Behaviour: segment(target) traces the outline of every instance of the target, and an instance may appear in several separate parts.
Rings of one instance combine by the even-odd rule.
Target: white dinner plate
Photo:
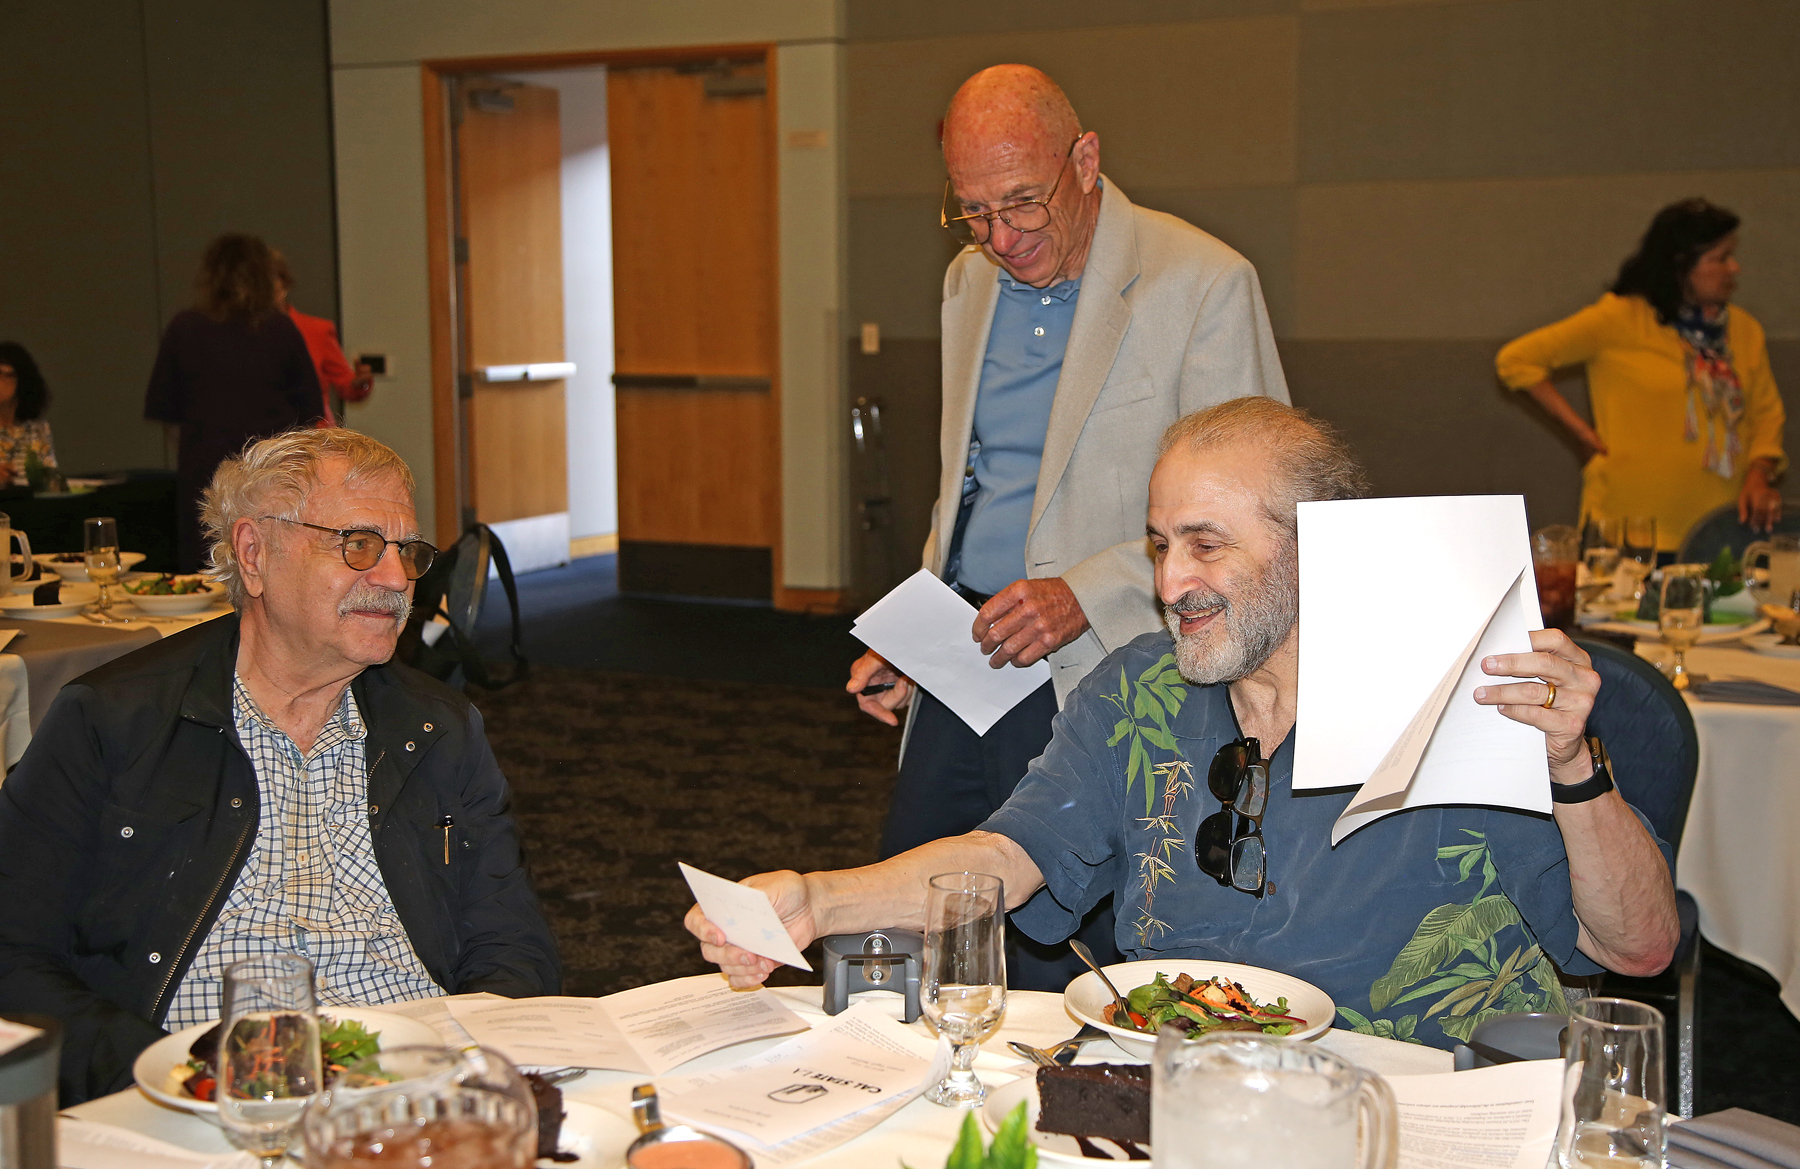
[[[173,1070],[186,1064],[192,1043],[214,1024],[203,1022],[163,1038],[141,1052],[134,1063],[134,1078],[139,1089],[158,1103],[192,1113],[217,1123],[217,1106],[215,1102],[201,1101],[185,1095],[169,1080]],[[402,1015],[371,1008],[332,1006],[320,1008],[320,1014],[339,1021],[350,1020],[362,1023],[369,1031],[379,1033],[380,1048],[415,1045],[444,1046],[444,1040],[435,1029],[426,1024]]]
[[[1292,1033],[1291,1038],[1307,1041],[1331,1028],[1337,1012],[1331,996],[1312,984],[1281,972],[1241,964],[1200,960],[1167,958],[1120,963],[1102,967],[1120,993],[1128,997],[1133,989],[1151,982],[1159,972],[1171,980],[1184,973],[1198,980],[1218,976],[1238,984],[1258,1003],[1271,1004],[1285,996],[1289,1013],[1306,1021],[1306,1026]],[[1113,1000],[1096,974],[1087,971],[1069,984],[1064,994],[1064,1007],[1075,1019],[1102,1028],[1124,1051],[1147,1063],[1153,1058],[1155,1037],[1104,1022],[1103,1008]]]
[[[205,592],[181,594],[147,595],[138,595],[125,588],[120,589],[114,596],[145,612],[157,616],[184,616],[199,613],[224,600],[226,593],[223,585],[212,583]],[[176,580],[196,579],[179,575]]]
[[[34,553],[33,559],[47,568],[61,574],[62,578],[69,581],[85,582],[88,578],[85,561],[58,562],[53,559],[58,553]],[[121,572],[129,570],[146,559],[146,554],[138,552],[121,552],[119,555]]]
[[[65,581],[60,590],[60,603],[52,605],[35,605],[30,592],[0,597],[0,616],[11,618],[50,619],[77,615],[97,598],[99,586],[88,584],[72,584]]]
[[[1027,1132],[1031,1141],[1037,1148],[1040,1161],[1055,1164],[1090,1166],[1125,1162],[1130,1159],[1118,1145],[1102,1138],[1090,1138],[1090,1144],[1104,1153],[1117,1155],[1090,1157],[1085,1155],[1074,1137],[1068,1135],[1039,1132],[1036,1127],[1040,1110],[1035,1074],[1029,1070],[1017,1080],[989,1091],[981,1113],[983,1123],[990,1133],[997,1132],[1000,1125],[1020,1102],[1026,1105]],[[1148,1153],[1149,1145],[1138,1146]]]
[[[575,1156],[575,1161],[554,1161],[542,1157],[537,1163],[543,1167],[572,1165],[591,1169],[615,1169],[623,1163],[625,1151],[638,1135],[635,1125],[623,1118],[596,1106],[564,1099],[563,1104],[565,1115],[558,1143],[558,1152]]]
[[[1744,643],[1756,652],[1776,657],[1787,658],[1800,658],[1800,645],[1785,644],[1782,635],[1772,632],[1767,632],[1744,638]]]

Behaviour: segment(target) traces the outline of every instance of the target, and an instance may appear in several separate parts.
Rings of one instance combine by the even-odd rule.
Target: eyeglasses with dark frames
[[[439,550],[422,539],[400,541],[387,539],[377,530],[358,528],[336,529],[277,516],[262,516],[263,520],[275,520],[339,536],[339,549],[347,566],[358,571],[369,571],[379,564],[389,545],[396,547],[402,569],[409,580],[418,580],[429,570]]]
[[[1259,739],[1246,737],[1224,745],[1215,755],[1208,771],[1208,789],[1222,804],[1222,810],[1204,819],[1195,834],[1195,860],[1201,871],[1215,878],[1219,884],[1235,888],[1261,899],[1267,887],[1262,820],[1267,805],[1269,782],[1267,763],[1261,758]]]
[[[993,220],[998,219],[1016,231],[1024,233],[1042,230],[1052,221],[1050,207],[1066,171],[1074,149],[1084,135],[1079,135],[1071,144],[1049,192],[1040,199],[1023,200],[992,211],[953,215],[952,211],[961,211],[950,180],[946,181],[943,205],[940,211],[940,225],[965,244],[985,244],[991,235]]]

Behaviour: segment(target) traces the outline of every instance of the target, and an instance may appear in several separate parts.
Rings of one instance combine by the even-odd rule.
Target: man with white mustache
[[[862,870],[763,873],[744,882],[765,892],[799,946],[825,934],[923,926],[924,886],[933,874],[973,870],[1002,878],[1013,926],[1048,944],[1069,936],[1100,897],[1115,897],[1117,946],[1131,959],[1198,958],[1271,967],[1321,986],[1340,1008],[1336,1025],[1449,1048],[1487,1016],[1512,1011],[1565,1011],[1562,974],[1655,974],[1668,964],[1679,936],[1669,849],[1615,790],[1606,756],[1583,737],[1600,681],[1583,652],[1560,631],[1533,632],[1531,653],[1489,656],[1481,666],[1496,682],[1475,689],[1474,700],[1544,732],[1555,816],[1484,807],[1423,807],[1390,815],[1331,845],[1331,830],[1352,791],[1294,792],[1291,783],[1298,672],[1297,502],[1364,495],[1364,475],[1340,440],[1304,412],[1265,398],[1241,398],[1182,418],[1163,437],[1148,495],[1147,526],[1169,631],[1143,635],[1107,657],[1068,699],[1048,747],[1007,802],[974,831],[934,841]],[[702,949],[739,987],[759,983],[776,964],[733,946],[696,906],[686,918]],[[1379,686],[1340,701],[1380,701]]]
[[[351,430],[292,431],[253,444],[220,466],[202,501],[211,578],[223,584],[236,612],[184,631],[75,680],[58,695],[22,761],[0,790],[0,1009],[48,1014],[64,1022],[61,1097],[64,1105],[128,1087],[135,1055],[168,1032],[217,1018],[223,972],[233,961],[283,951],[312,961],[320,1006],[378,1004],[481,990],[515,998],[556,993],[561,983],[557,950],[530,888],[502,778],[475,711],[462,695],[390,659],[410,609],[413,586],[437,554],[418,534],[410,470],[389,447]]]

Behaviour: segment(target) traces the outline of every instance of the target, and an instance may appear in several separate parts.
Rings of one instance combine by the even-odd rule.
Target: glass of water
[[[1672,661],[1665,667],[1676,690],[1687,690],[1694,682],[1704,682],[1706,678],[1693,676],[1687,668],[1685,655],[1696,643],[1702,632],[1708,582],[1704,575],[1706,566],[1698,564],[1678,564],[1664,566],[1659,613],[1659,627],[1663,638],[1673,652]]]
[[[928,1100],[944,1106],[973,1107],[985,1100],[986,1090],[971,1068],[981,1042],[997,1031],[1005,1008],[1006,988],[1004,949],[1004,887],[1000,877],[966,872],[936,875],[929,880],[920,999],[921,1009],[937,1031],[952,1042],[952,1064],[944,1079],[924,1093]]]
[[[1562,1169],[1659,1169],[1666,1164],[1664,1016],[1654,1007],[1618,998],[1594,997],[1575,1003],[1570,1021],[1557,1155]]]
[[[264,1169],[273,1169],[284,1157],[301,1116],[312,1096],[322,1088],[321,1052],[311,962],[296,954],[272,954],[236,962],[225,970],[221,1002],[222,1034],[217,1056],[217,1103],[221,1125],[234,1144],[260,1158]]]
[[[1241,1032],[1218,1032],[1192,1040],[1182,1029],[1167,1025],[1158,1032],[1153,1064],[1151,1133],[1152,1165],[1158,1169],[1391,1169],[1397,1162],[1397,1109],[1387,1082],[1312,1044],[1279,1037]]]

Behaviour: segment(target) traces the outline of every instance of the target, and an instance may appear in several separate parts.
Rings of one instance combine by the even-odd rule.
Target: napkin
[[[57,1120],[57,1163],[61,1169],[254,1169],[259,1160],[246,1152],[199,1153],[116,1126],[83,1120],[64,1115]]]
[[[1678,1169],[1800,1169],[1800,1127],[1743,1109],[1734,1108],[1671,1125],[1668,1131],[1668,1163]]]
[[[1747,679],[1721,679],[1692,684],[1689,693],[1703,700],[1746,704],[1791,706],[1800,705],[1800,692],[1765,682]]]

